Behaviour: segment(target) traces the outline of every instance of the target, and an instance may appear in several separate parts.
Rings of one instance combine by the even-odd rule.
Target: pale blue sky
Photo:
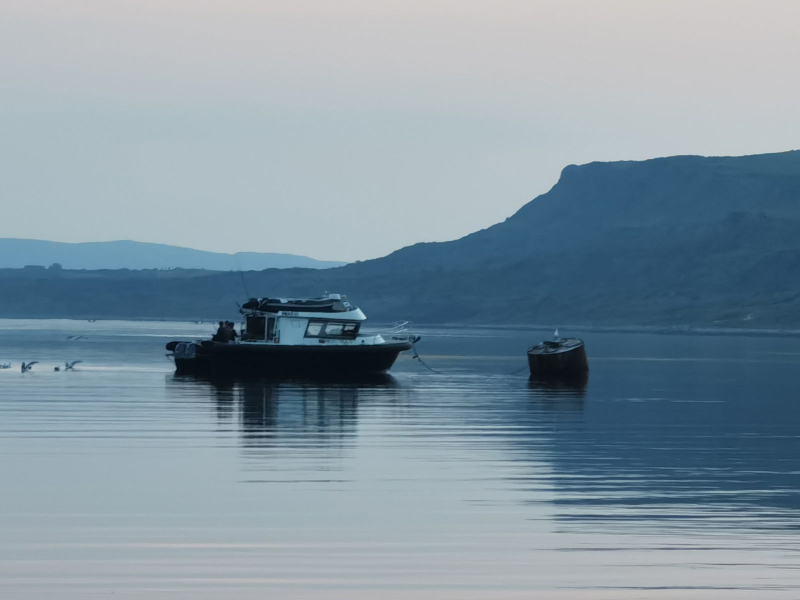
[[[563,165],[599,160],[640,159],[671,154],[748,154],[800,147],[800,64],[800,2],[793,0],[640,0],[352,1],[72,1],[6,0],[0,6],[0,237],[28,237],[66,241],[133,239],[215,250],[291,252],[326,259],[354,260],[378,256],[414,242],[452,239],[501,220],[554,184]]]

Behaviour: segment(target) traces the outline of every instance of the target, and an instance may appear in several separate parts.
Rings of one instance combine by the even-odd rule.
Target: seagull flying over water
[[[11,368],[11,363],[3,363],[5,364],[0,364],[0,369],[7,369]]]
[[[23,362],[21,366],[21,373],[25,373],[31,370],[33,365],[38,364],[38,361],[34,361],[27,363]]]
[[[81,335],[71,335],[67,337],[67,340],[75,341],[83,339],[89,339],[85,336]]]
[[[75,360],[77,361],[65,362],[65,366],[64,370],[66,371],[73,370],[75,365],[84,362],[81,360]]]

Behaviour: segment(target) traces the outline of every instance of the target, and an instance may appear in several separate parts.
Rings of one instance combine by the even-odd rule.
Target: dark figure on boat
[[[239,337],[239,336],[234,327],[234,323],[230,321],[219,321],[219,327],[216,333],[212,338],[212,341],[220,343],[226,343],[236,341]]]

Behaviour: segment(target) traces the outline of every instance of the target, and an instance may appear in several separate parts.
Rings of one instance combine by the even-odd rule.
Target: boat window
[[[267,319],[267,332],[266,340],[270,341],[274,340],[275,336],[275,325],[276,321],[275,317],[271,317]]]
[[[325,330],[325,335],[329,337],[337,337],[352,338],[356,337],[360,326],[358,323],[328,323]]]
[[[265,318],[263,317],[248,315],[246,321],[246,332],[249,339],[259,339],[263,340],[265,335]]]
[[[344,325],[343,323],[327,323],[325,330],[325,335],[330,336],[341,336]]]
[[[311,337],[315,337],[319,336],[322,330],[323,323],[317,322],[309,322],[306,332],[306,336]]]
[[[306,331],[306,337],[348,338],[356,338],[360,327],[360,323],[332,322],[310,321]]]

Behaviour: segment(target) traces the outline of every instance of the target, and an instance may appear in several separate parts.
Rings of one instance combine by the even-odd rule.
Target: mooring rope
[[[507,374],[508,375],[515,375],[523,371],[524,370],[529,368],[529,366],[527,364],[522,367],[512,372]]]
[[[441,372],[431,367],[425,363],[417,351],[415,343],[412,347],[414,354],[411,358],[418,360],[421,365],[433,373],[440,374]]]
[[[417,350],[415,344],[412,347],[414,353],[412,359],[418,360],[421,365],[425,368],[433,373],[440,374],[444,374],[445,372],[435,369],[431,367],[422,359]],[[522,367],[516,370],[503,375],[508,376],[516,375],[530,367],[527,364]]]

